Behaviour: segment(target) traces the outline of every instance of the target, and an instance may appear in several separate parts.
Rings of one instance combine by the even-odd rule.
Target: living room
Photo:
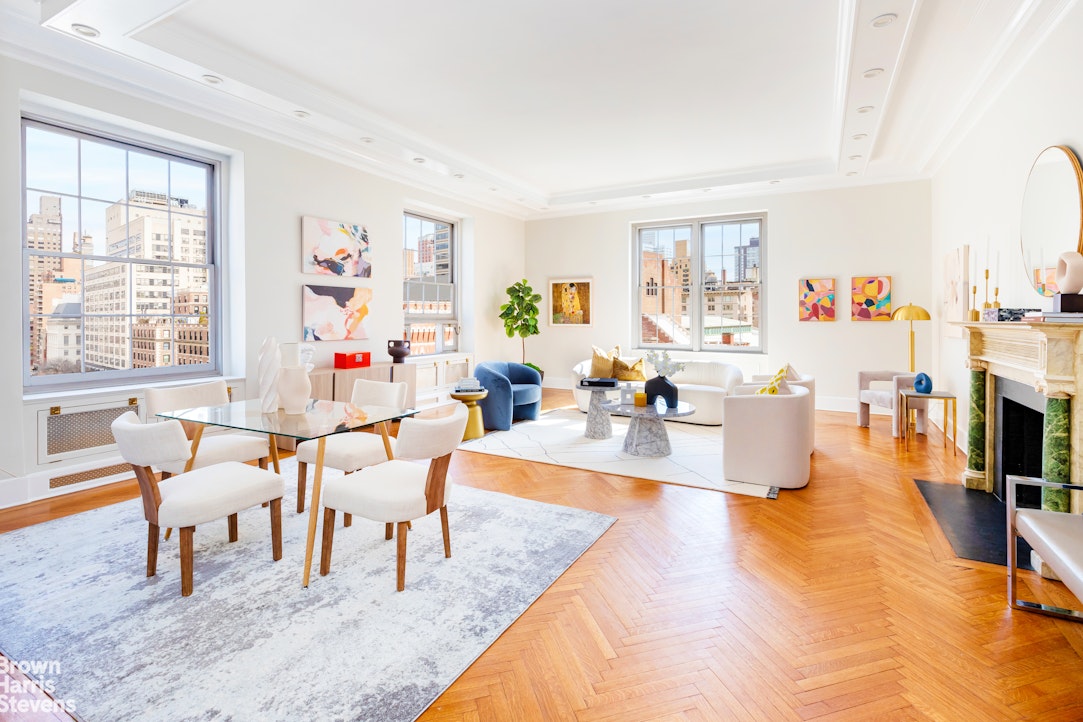
[[[364,223],[372,240],[372,292],[366,340],[316,344],[316,366],[329,367],[334,353],[371,351],[373,360],[386,361],[385,340],[402,338],[403,212],[421,213],[454,221],[460,234],[458,347],[476,360],[521,361],[520,340],[506,338],[498,313],[508,285],[525,277],[546,292],[550,279],[591,279],[592,319],[590,327],[560,327],[543,322],[541,335],[526,340],[527,359],[544,369],[546,392],[568,393],[574,367],[596,345],[638,351],[635,318],[636,273],[632,229],[637,224],[756,213],[766,218],[762,353],[733,350],[719,354],[750,376],[789,364],[817,378],[817,410],[842,450],[856,437],[842,436],[857,409],[857,376],[863,370],[905,368],[908,340],[905,324],[853,322],[846,306],[852,276],[890,276],[895,307],[911,302],[929,310],[932,320],[916,323],[916,367],[960,400],[958,430],[967,429],[970,385],[967,338],[946,319],[945,260],[963,246],[970,247],[970,284],[978,283],[977,303],[994,296],[1004,308],[1053,308],[1029,283],[1019,246],[1021,208],[1029,169],[1044,147],[1083,148],[1082,99],[1069,91],[1083,33],[1083,9],[1074,2],[1033,2],[1015,12],[979,16],[988,26],[957,37],[958,55],[923,55],[921,43],[959,26],[955,3],[833,3],[833,17],[897,14],[915,34],[897,53],[920,78],[956,63],[968,72],[945,90],[929,88],[929,113],[877,124],[881,163],[860,166],[869,174],[848,176],[839,141],[808,151],[833,166],[827,182],[760,168],[754,179],[726,184],[719,172],[710,188],[668,187],[659,179],[653,190],[634,190],[631,183],[616,192],[539,199],[479,176],[462,179],[483,189],[456,191],[452,174],[425,175],[457,155],[401,157],[413,136],[401,132],[393,149],[370,148],[379,142],[330,143],[344,119],[327,115],[327,94],[301,88],[293,97],[314,101],[304,119],[286,105],[271,113],[255,113],[256,102],[156,67],[157,56],[102,61],[109,51],[40,25],[39,4],[14,0],[1,4],[0,142],[7,160],[0,184],[0,210],[9,238],[23,238],[26,222],[21,159],[24,116],[208,154],[221,162],[225,190],[221,208],[224,237],[221,370],[238,395],[255,397],[259,346],[266,337],[302,341],[301,218],[309,216]],[[0,348],[0,407],[11,421],[0,439],[0,508],[66,493],[49,488],[58,466],[40,461],[40,420],[53,405],[123,403],[134,391],[121,386],[40,393],[24,384],[24,345],[13,341]],[[941,454],[942,427],[929,430],[927,460],[899,459],[885,416],[875,417],[858,467],[868,470],[878,458],[895,473],[959,480],[962,464]],[[7,243],[0,277],[6,298],[0,328],[7,339],[23,339],[24,255],[18,243]],[[832,324],[798,321],[798,280],[834,277],[839,314]],[[890,100],[913,111],[922,106],[921,85],[899,81]],[[840,470],[848,451],[825,453],[810,482]],[[116,454],[62,463],[64,473],[76,473],[119,460]],[[1050,621],[1041,631],[1075,641],[1077,633]],[[360,139],[370,117],[346,114]],[[980,29],[994,42],[967,55]],[[1079,657],[1057,656],[1079,679]],[[672,489],[652,492],[639,485],[634,496],[672,496]],[[963,431],[952,443],[962,455],[968,451]],[[975,279],[987,267],[992,275],[989,289]],[[680,350],[677,358],[719,353]],[[910,501],[895,487],[887,499]],[[1063,247],[1042,250],[1052,261]]]

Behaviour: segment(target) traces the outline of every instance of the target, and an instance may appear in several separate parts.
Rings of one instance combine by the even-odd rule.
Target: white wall
[[[1019,231],[1023,194],[1031,164],[1045,146],[1065,144],[1083,153],[1083,96],[1073,90],[1078,84],[1078,71],[1083,54],[1078,38],[1083,37],[1083,6],[1077,4],[981,117],[935,173],[932,182],[932,236],[934,261],[965,242],[976,246],[980,269],[985,266],[987,237],[992,257],[999,253],[1000,273],[993,281],[1001,286],[1001,302],[1004,307],[1051,308],[1051,303],[1026,286],[1019,240]],[[945,385],[960,398],[959,429],[966,429],[969,372],[965,369],[966,349],[962,338],[941,337],[938,349],[938,386]],[[1060,252],[1074,250],[1076,240],[1065,238],[1060,247],[1045,251],[1051,261]],[[978,291],[979,304],[983,298],[984,279]]]
[[[237,321],[228,342],[233,348],[227,373],[254,381],[257,349],[264,336],[275,335],[281,342],[301,339],[300,301],[302,284],[331,282],[327,279],[300,273],[300,217],[308,214],[366,224],[372,240],[374,300],[365,323],[369,341],[318,343],[318,365],[329,365],[334,352],[370,350],[375,360],[386,360],[386,339],[401,338],[402,215],[404,208],[462,219],[465,349],[485,358],[503,354],[508,343],[495,313],[503,287],[522,276],[524,265],[524,222],[396,182],[244,132],[0,56],[0,218],[5,242],[0,245],[0,339],[0,410],[7,422],[0,437],[0,480],[36,472],[35,431],[23,410],[36,398],[24,399],[22,386],[21,329],[22,260],[19,239],[22,233],[20,128],[21,94],[28,91],[177,135],[232,153],[234,212],[228,223],[236,234],[228,240],[232,247],[230,312]],[[0,506],[5,502],[5,489],[0,487]]]
[[[932,289],[939,272],[929,260],[930,203],[928,182],[909,182],[839,190],[785,194],[639,209],[527,223],[527,266],[530,282],[544,287],[551,278],[593,276],[593,328],[544,327],[540,336],[527,340],[528,357],[547,370],[546,385],[568,384],[572,366],[590,355],[590,346],[632,348],[634,315],[628,290],[634,282],[631,224],[636,222],[766,210],[767,353],[700,353],[702,357],[721,358],[740,365],[746,374],[773,371],[787,363],[816,377],[819,409],[856,410],[857,370],[905,369],[908,363],[907,328],[900,323],[850,321],[849,283],[852,275],[891,275],[893,283],[892,300],[895,305],[913,302],[935,312]],[[835,277],[836,283],[837,321],[826,323],[798,322],[798,280],[807,277]],[[918,370],[931,368],[933,324],[916,325]]]

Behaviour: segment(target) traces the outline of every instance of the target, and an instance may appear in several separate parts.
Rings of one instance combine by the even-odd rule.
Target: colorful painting
[[[851,285],[852,301],[851,318],[856,321],[889,321],[891,317],[891,276],[854,276]]]
[[[302,260],[304,273],[351,277],[371,278],[370,247],[367,230],[364,226],[306,216],[302,217]]]
[[[1034,268],[1035,287],[1042,296],[1051,297],[1058,293],[1058,287],[1056,283],[1056,267],[1049,267],[1045,268]]]
[[[799,280],[799,321],[832,321],[836,320],[835,309],[835,278],[807,278]]]
[[[591,326],[591,279],[564,279],[550,282],[550,319],[551,325]]]
[[[971,299],[969,282],[969,245],[963,245],[945,254],[943,263],[944,275],[942,320],[946,322],[964,322],[968,320]],[[951,337],[962,337],[962,327],[948,323],[944,323],[944,334]]]
[[[363,322],[369,311],[369,305],[373,296],[373,289],[336,286],[320,286],[304,285],[302,303],[303,341],[323,341],[368,339]]]

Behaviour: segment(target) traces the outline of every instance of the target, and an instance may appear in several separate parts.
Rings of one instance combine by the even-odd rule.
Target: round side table
[[[450,398],[463,402],[468,407],[468,420],[463,437],[464,441],[484,436],[485,432],[482,413],[477,404],[478,401],[487,397],[488,391],[483,389],[479,391],[465,392],[453,392],[449,393]]]

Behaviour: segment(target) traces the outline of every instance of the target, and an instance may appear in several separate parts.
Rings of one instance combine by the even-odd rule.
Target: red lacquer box
[[[345,369],[351,368],[366,367],[370,365],[370,352],[358,352],[354,353],[334,353],[334,367]]]

